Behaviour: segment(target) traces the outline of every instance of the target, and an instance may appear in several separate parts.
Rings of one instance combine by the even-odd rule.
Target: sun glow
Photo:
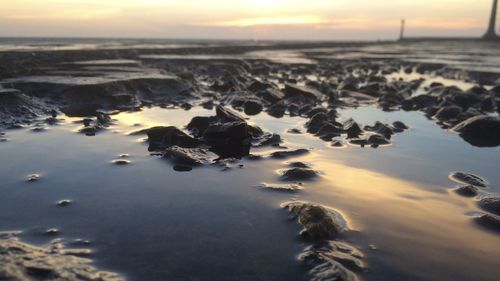
[[[0,0],[0,36],[100,36],[202,38],[208,37],[227,38],[260,38],[264,29],[268,38],[281,38],[285,39],[289,37],[314,39],[331,38],[345,39],[349,37],[379,39],[388,35],[392,38],[398,31],[401,18],[407,18],[408,31],[423,34],[436,31],[453,31],[462,36],[464,30],[472,34],[479,34],[484,32],[491,4],[489,0],[460,0],[423,0],[419,1],[397,0],[317,0],[313,1],[295,0],[105,0]]]
[[[245,18],[227,21],[219,23],[215,23],[214,25],[227,26],[241,27],[245,27],[263,25],[302,25],[321,24],[329,22],[321,17],[313,16],[300,16],[298,17],[269,17],[249,18]]]

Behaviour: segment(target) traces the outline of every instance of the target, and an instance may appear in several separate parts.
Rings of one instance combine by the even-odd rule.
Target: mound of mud
[[[16,89],[0,89],[0,127],[9,127],[17,125],[28,124],[35,118],[48,114],[51,108],[38,99],[33,97],[28,96]]]
[[[117,274],[109,272],[100,271],[91,265],[91,260],[80,256],[89,254],[89,251],[84,249],[68,249],[64,248],[60,240],[56,240],[47,247],[37,247],[24,243],[14,237],[10,237],[5,239],[0,239],[0,280],[7,280],[25,281],[46,280],[75,280],[88,281],[92,280],[113,281],[125,280]]]

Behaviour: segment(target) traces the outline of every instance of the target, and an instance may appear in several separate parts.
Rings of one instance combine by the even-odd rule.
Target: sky
[[[106,0],[0,0],[0,36],[15,37],[107,37],[140,38],[219,39],[319,40],[364,40],[393,39],[398,37],[401,19],[405,17],[407,25],[406,34],[410,36],[480,36],[485,31],[491,10],[492,0],[304,0]]]

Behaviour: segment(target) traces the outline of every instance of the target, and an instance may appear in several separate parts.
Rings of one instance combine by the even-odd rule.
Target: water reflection
[[[248,121],[268,131],[281,134],[288,149],[311,148],[311,153],[290,159],[241,160],[245,168],[222,171],[211,166],[184,173],[176,173],[167,161],[149,155],[146,144],[136,142],[137,136],[128,136],[129,132],[159,125],[177,126],[182,129],[193,116],[213,116],[213,111],[196,107],[188,111],[177,109],[149,108],[136,112],[124,112],[111,116],[117,121],[96,137],[85,137],[74,132],[79,125],[71,119],[32,138],[27,130],[9,131],[10,142],[0,144],[0,155],[10,161],[3,161],[1,170],[0,229],[26,229],[25,240],[43,244],[46,237],[38,235],[40,229],[58,228],[63,237],[88,239],[95,242],[97,261],[107,269],[123,273],[137,280],[159,280],[184,278],[250,280],[261,278],[269,280],[300,280],[304,271],[293,258],[304,247],[296,236],[299,226],[287,221],[287,214],[278,208],[279,204],[293,198],[322,204],[343,211],[355,232],[346,237],[347,241],[365,250],[369,272],[360,274],[363,280],[494,280],[500,274],[497,262],[500,258],[499,236],[476,225],[468,214],[477,210],[474,200],[461,197],[450,191],[456,185],[447,178],[451,171],[466,171],[486,177],[496,192],[500,179],[494,164],[500,155],[500,149],[480,149],[469,146],[455,135],[443,130],[418,112],[383,112],[373,107],[339,111],[343,120],[352,117],[364,124],[373,124],[373,120],[387,122],[402,121],[410,125],[411,130],[396,137],[393,146],[382,149],[343,148],[334,150],[326,143],[307,134],[285,133],[292,128],[302,128],[305,119],[286,117],[276,119],[263,114],[250,117]],[[275,172],[290,167],[290,161],[308,163],[321,175],[313,181],[305,181],[295,193],[269,192],[254,187],[262,183],[280,183],[280,175]],[[117,167],[108,163],[122,154],[133,155],[133,166]],[[69,198],[79,203],[67,208],[54,208],[53,204],[62,198]],[[27,185],[23,178],[34,171],[43,174],[43,180]],[[252,153],[266,156],[279,149],[253,148]]]

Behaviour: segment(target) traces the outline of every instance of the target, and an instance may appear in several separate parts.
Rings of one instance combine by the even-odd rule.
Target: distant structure
[[[405,24],[405,19],[402,19],[401,22],[401,28],[399,40],[402,41],[400,40],[404,40]]]
[[[488,29],[486,33],[482,38],[484,40],[492,41],[493,40],[500,40],[500,36],[497,35],[496,30],[496,22],[497,14],[498,0],[494,0],[490,19]]]
[[[405,31],[405,21],[403,18],[401,26],[401,31],[399,41],[432,41],[455,40],[460,40],[471,41],[480,39],[486,41],[493,41],[500,42],[500,37],[496,31],[496,22],[498,10],[498,0],[493,0],[493,4],[489,23],[487,31],[481,38],[467,37],[406,37],[404,33]]]

